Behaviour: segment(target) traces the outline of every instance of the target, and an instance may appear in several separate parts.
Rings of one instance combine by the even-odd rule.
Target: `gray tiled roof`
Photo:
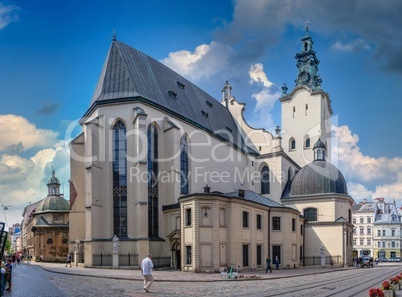
[[[250,201],[271,207],[287,208],[285,206],[266,197],[258,194],[250,190],[245,190],[245,195],[244,199]],[[241,199],[243,198],[239,197],[239,193],[237,191],[235,192],[225,193],[224,196],[235,197]]]
[[[228,109],[204,91],[160,62],[137,50],[121,42],[113,40],[97,86],[92,99],[90,107],[84,116],[84,119],[98,105],[105,103],[131,101],[141,101],[158,107],[171,114],[179,117],[206,131],[224,139],[250,153],[257,153],[246,146]]]
[[[304,166],[294,177],[291,184],[290,196],[304,196],[324,194],[333,194],[331,193],[348,195],[346,182],[342,174],[334,165],[329,162],[320,160],[316,160]]]

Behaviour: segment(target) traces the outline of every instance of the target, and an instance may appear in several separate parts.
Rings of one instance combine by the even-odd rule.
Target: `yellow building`
[[[242,269],[252,269],[264,266],[265,258],[278,256],[281,267],[296,267],[310,264],[305,261],[310,257],[322,257],[328,265],[331,257],[336,257],[336,264],[345,265],[351,261],[352,231],[350,210],[353,199],[348,195],[343,175],[324,158],[330,155],[330,132],[331,99],[322,89],[312,40],[308,33],[302,38],[302,50],[297,55],[298,78],[295,88],[288,94],[285,85],[280,100],[282,107],[282,130],[278,127],[274,134],[262,129],[251,127],[243,117],[245,105],[234,98],[232,86],[226,81],[220,102],[183,77],[156,60],[114,38],[111,45],[96,88],[88,109],[81,119],[82,133],[71,142],[70,217],[70,251],[74,250],[74,241],[78,238],[85,266],[93,268],[95,255],[113,252],[112,239],[115,234],[120,240],[119,253],[137,253],[141,259],[149,253],[169,260],[166,265],[188,271],[214,271],[232,264]],[[326,176],[321,181],[336,187],[314,187],[319,174]],[[314,177],[309,177],[317,164],[324,167]],[[303,189],[303,185],[316,191],[307,194],[297,189]],[[314,152],[321,155],[316,159]]]
[[[54,169],[52,175],[49,179],[47,184],[48,188],[48,196],[42,200],[28,206],[24,209],[23,232],[23,248],[25,256],[31,255],[33,260],[39,261],[39,256],[43,256],[44,261],[59,261],[64,262],[68,252],[69,228],[69,203],[64,199],[60,193],[60,181],[55,175]]]

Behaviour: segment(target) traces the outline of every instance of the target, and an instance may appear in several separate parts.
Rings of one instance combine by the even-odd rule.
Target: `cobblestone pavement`
[[[228,280],[223,278],[218,274],[206,274],[175,271],[155,271],[154,275],[155,281],[149,294],[143,292],[142,276],[138,270],[127,270],[99,269],[76,267],[64,267],[64,264],[45,263],[41,266],[36,263],[22,263],[14,269],[13,278],[14,287],[12,292],[6,292],[5,296],[32,297],[36,296],[53,297],[95,297],[112,296],[119,297],[148,296],[175,296],[179,297],[190,296],[246,296],[250,297],[271,296],[305,296],[300,293],[295,294],[287,293],[277,294],[278,290],[286,289],[290,284],[295,287],[318,282],[326,283],[349,275],[351,287],[362,272],[378,274],[385,272],[380,268],[361,270],[353,268],[346,269],[324,268],[285,269],[266,274],[265,271],[255,271],[242,273],[243,277],[236,280]],[[307,296],[331,296],[329,295],[321,294],[319,288]],[[336,284],[332,285],[336,290]]]

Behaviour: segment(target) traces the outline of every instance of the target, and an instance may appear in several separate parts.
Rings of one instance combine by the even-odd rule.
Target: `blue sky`
[[[0,196],[4,205],[11,205],[7,211],[8,224],[20,222],[23,207],[46,196],[46,183],[54,166],[68,199],[69,159],[65,147],[68,140],[65,135],[69,125],[83,115],[88,107],[115,30],[118,40],[138,49],[169,66],[205,90],[219,101],[225,80],[229,80],[236,100],[246,103],[245,118],[254,126],[272,131],[275,125],[280,125],[280,105],[277,99],[281,87],[285,81],[289,88],[293,88],[297,72],[294,56],[300,49],[300,38],[305,34],[304,20],[311,20],[310,29],[318,59],[323,89],[329,93],[338,126],[339,148],[339,166],[347,180],[351,196],[356,200],[384,197],[389,201],[402,199],[402,165],[400,128],[402,56],[401,18],[402,2],[396,0],[380,1],[369,0],[331,1],[306,0],[302,1],[283,0],[199,1],[160,0],[137,1],[0,1],[0,132]],[[259,76],[253,81],[250,76],[251,69],[258,70]]]

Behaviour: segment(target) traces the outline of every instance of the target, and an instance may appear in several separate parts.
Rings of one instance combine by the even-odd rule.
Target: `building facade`
[[[353,231],[353,235],[354,257],[361,257],[366,255],[369,256],[374,257],[373,241],[374,225],[374,212],[375,202],[367,202],[365,199],[363,202],[354,204],[352,207],[352,220],[354,227]]]
[[[352,246],[351,208],[353,200],[347,193],[346,183],[341,173],[327,159],[330,154],[329,121],[332,111],[330,98],[321,88],[321,79],[318,74],[318,61],[314,52],[312,39],[307,31],[302,40],[302,51],[296,56],[298,71],[296,86],[289,94],[285,85],[280,100],[282,107],[282,126],[273,134],[263,129],[252,128],[243,117],[245,105],[234,98],[232,86],[228,82],[223,86],[221,103],[216,100],[186,79],[154,59],[114,38],[88,110],[81,119],[82,131],[70,144],[71,162],[70,197],[70,251],[74,250],[74,243],[77,237],[81,244],[85,267],[94,267],[94,254],[112,252],[112,236],[120,237],[120,253],[138,253],[141,259],[149,253],[171,259],[169,265],[187,271],[214,271],[234,263],[242,270],[263,267],[265,257],[278,257],[282,266],[295,267],[308,264],[306,259],[321,255],[328,258],[336,256],[337,264],[346,265],[351,262]]]
[[[23,214],[24,218],[22,222],[22,245],[23,253],[26,257],[31,256],[33,260],[39,261],[39,257],[42,255],[44,260],[53,262],[57,261],[64,262],[68,252],[69,226],[69,203],[62,196],[60,192],[60,181],[55,175],[54,169],[52,175],[49,179],[47,184],[48,190],[48,195],[43,199],[35,203],[28,205],[24,210]]]

